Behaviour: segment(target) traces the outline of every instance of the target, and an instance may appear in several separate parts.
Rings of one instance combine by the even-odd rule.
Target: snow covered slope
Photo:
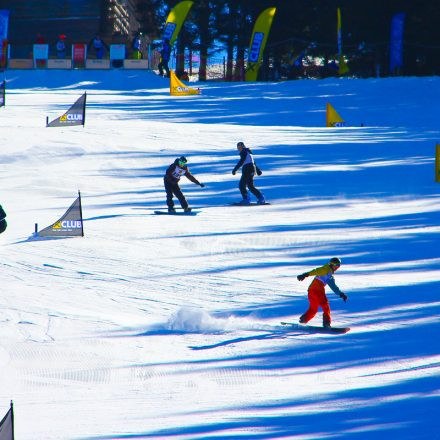
[[[440,139],[438,121],[440,78],[336,79],[249,84],[201,83],[202,96],[171,98],[166,80],[145,72],[7,71],[7,106],[0,110],[1,203],[7,212],[9,227],[0,237],[2,293],[0,297],[0,419],[14,400],[16,438],[22,440],[181,438],[311,439],[326,438],[370,439],[374,438],[433,439],[438,437],[439,376],[440,200],[440,184],[434,182],[434,146]],[[346,304],[329,291],[334,325],[350,326],[353,330],[344,336],[313,334],[283,328],[279,321],[296,320],[307,307],[307,281],[297,282],[296,275],[322,264],[335,255],[344,261],[335,279],[349,299]],[[203,189],[184,179],[181,186],[190,203],[201,212],[193,217],[154,216],[153,210],[165,207],[163,176],[166,167],[182,154],[188,158],[190,171],[207,186]],[[226,205],[240,199],[237,176],[230,174],[239,157],[235,147],[239,140],[252,148],[263,175],[255,180],[272,206],[232,207]],[[85,238],[33,240],[31,236],[36,222],[43,228],[59,218],[75,198],[78,189],[82,190]],[[45,118],[60,115],[86,90],[88,94],[86,127],[45,128]],[[347,122],[346,128],[325,128],[325,102],[330,102]],[[321,325],[321,313],[310,324]]]

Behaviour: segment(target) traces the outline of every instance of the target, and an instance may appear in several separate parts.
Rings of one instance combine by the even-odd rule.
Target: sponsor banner
[[[258,74],[267,40],[276,10],[276,8],[272,7],[263,11],[259,16],[254,26],[250,42],[247,68],[245,76],[246,81],[256,81]]]
[[[58,127],[69,126],[84,125],[85,123],[86,92],[71,106],[71,107],[66,113],[49,123],[47,123],[47,127]]]
[[[126,52],[126,48],[124,44],[114,44],[110,45],[110,60],[124,60],[125,58]]]
[[[390,72],[393,73],[398,69],[402,68],[403,62],[403,33],[404,29],[405,13],[398,13],[393,15],[392,19],[391,28],[390,53]]]
[[[89,69],[110,69],[110,60],[106,59],[87,59],[86,62],[86,68]]]
[[[85,66],[85,62],[87,54],[87,48],[86,44],[80,43],[76,43],[72,45],[72,53],[73,67],[78,68],[82,68]]]
[[[71,236],[84,236],[81,202],[80,193],[78,197],[61,218],[51,225],[38,232],[37,235],[43,237],[58,237],[62,236],[66,237]]]
[[[11,406],[9,410],[2,420],[0,422],[0,440],[14,440],[14,429],[13,410],[13,406],[11,401]]]
[[[148,60],[144,59],[135,60],[127,59],[126,58],[123,65],[125,69],[148,69]]]
[[[192,87],[186,86],[183,82],[179,80],[175,74],[175,73],[171,68],[170,73],[170,94],[173,96],[181,96],[196,95],[200,94],[200,89],[197,89]]]
[[[69,58],[69,60],[65,59],[49,59],[47,62],[47,68],[52,69],[71,69],[72,67],[72,62]]]
[[[39,68],[45,68],[47,65],[47,60],[49,56],[49,45],[47,44],[34,44],[33,47],[33,53],[34,67]]]
[[[9,17],[10,11],[8,10],[1,9],[0,12],[0,42],[8,39],[8,33]]]
[[[8,63],[8,68],[11,69],[33,69],[34,65],[33,60],[31,59],[10,59]]]
[[[188,13],[192,6],[194,2],[185,0],[178,3],[170,12],[167,18],[162,38],[162,40],[167,39],[170,41],[170,45],[173,45],[179,33]]]
[[[34,61],[37,60],[47,60],[49,55],[49,45],[47,44],[34,44],[33,47],[33,55]]]
[[[262,47],[262,44],[264,40],[264,33],[262,32],[255,32],[253,36],[253,38],[250,45],[248,61],[253,63],[257,63],[259,61]]]

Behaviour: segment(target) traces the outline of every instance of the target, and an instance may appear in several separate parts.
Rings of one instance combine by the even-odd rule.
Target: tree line
[[[440,75],[440,9],[437,2],[430,0],[370,0],[366,1],[338,0],[195,0],[176,43],[177,63],[176,70],[183,69],[183,51],[199,52],[200,58],[199,80],[206,80],[207,59],[220,49],[226,53],[226,79],[241,79],[253,26],[259,14],[268,7],[277,7],[265,52],[264,67],[261,71],[263,78],[276,74],[291,78],[306,76],[327,76],[335,74],[334,63],[337,53],[337,26],[336,11],[339,6],[342,16],[342,47],[351,75],[362,77],[389,75],[389,62],[391,19],[395,13],[405,12],[403,40],[403,67],[399,73],[405,75]],[[136,8],[142,31],[152,38],[160,38],[167,15],[180,0],[137,0]],[[302,56],[302,63],[297,62]]]

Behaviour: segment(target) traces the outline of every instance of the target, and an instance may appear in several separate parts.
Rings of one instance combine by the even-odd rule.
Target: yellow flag
[[[198,89],[191,87],[187,86],[182,82],[180,81],[173,70],[170,70],[170,94],[173,96],[179,96],[196,95],[200,94],[200,89]]]
[[[349,71],[349,69],[347,65],[343,56],[342,49],[342,31],[341,12],[339,6],[337,9],[337,39],[338,53],[339,67],[338,71],[339,75],[343,75]]]
[[[345,122],[338,113],[333,107],[330,103],[327,103],[326,108],[326,126],[329,127],[340,127],[345,126]]]
[[[245,76],[246,81],[256,81],[262,58],[265,47],[272,23],[276,10],[274,6],[263,11],[259,16],[254,26],[249,48],[248,64]]]
[[[170,12],[167,18],[163,35],[163,39],[168,39],[171,45],[173,45],[179,33],[188,13],[192,6],[194,2],[185,0],[178,3]]]
[[[440,144],[437,144],[436,147],[435,169],[435,180],[436,182],[440,182]]]

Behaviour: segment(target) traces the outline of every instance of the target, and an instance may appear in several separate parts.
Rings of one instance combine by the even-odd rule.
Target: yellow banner
[[[334,108],[330,103],[327,103],[326,108],[326,126],[329,127],[340,127],[345,126],[345,122]]]
[[[173,70],[170,70],[170,94],[173,96],[181,96],[196,95],[200,94],[200,89],[198,89],[191,87],[187,86],[182,82],[180,81]]]
[[[163,39],[168,39],[171,45],[173,45],[179,33],[188,13],[192,6],[194,2],[185,0],[178,3],[170,12],[167,18],[163,35]]]
[[[342,29],[341,12],[339,6],[337,9],[337,39],[338,53],[339,67],[338,71],[339,75],[342,75],[350,71],[345,61],[342,51]]]
[[[437,144],[436,146],[436,150],[435,169],[435,180],[436,182],[440,182],[440,144]]]
[[[248,63],[245,76],[246,81],[256,81],[262,58],[265,47],[276,10],[274,6],[263,11],[259,16],[254,26],[249,48]]]

